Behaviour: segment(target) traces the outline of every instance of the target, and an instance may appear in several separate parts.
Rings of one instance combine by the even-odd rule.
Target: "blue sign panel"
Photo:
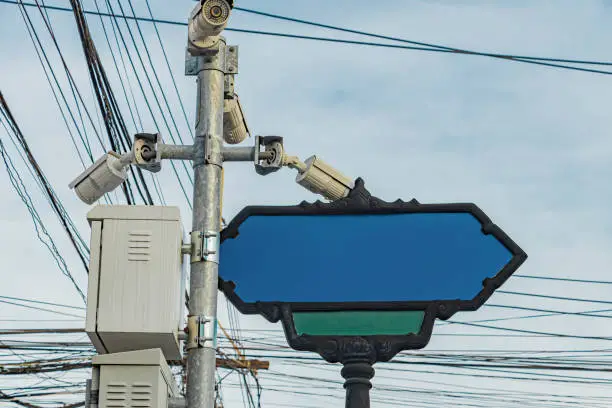
[[[305,203],[295,206],[253,206],[244,208],[221,234],[219,288],[242,313],[262,315],[272,322],[282,320],[289,343],[295,349],[316,351],[329,361],[341,361],[342,345],[351,337],[349,349],[354,346],[356,338],[365,339],[377,361],[386,361],[403,349],[424,347],[429,340],[435,318],[447,319],[457,312],[477,310],[517,269],[526,259],[526,254],[474,204],[422,204],[416,201],[385,202],[370,195],[359,178],[348,197],[331,203]],[[352,337],[327,335],[335,330],[339,333],[353,333]]]
[[[494,278],[513,258],[513,253],[493,236],[483,233],[481,223],[469,212],[447,212],[431,213],[419,213],[323,215],[251,215],[239,226],[239,235],[234,239],[226,239],[221,247],[220,275],[225,279],[236,283],[235,293],[245,302],[356,302],[427,301],[460,299],[470,301],[483,289],[482,283],[485,278]]]

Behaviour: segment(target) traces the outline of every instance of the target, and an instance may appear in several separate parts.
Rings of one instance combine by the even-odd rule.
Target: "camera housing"
[[[213,46],[218,42],[220,33],[224,30],[228,23],[233,3],[225,0],[206,0],[198,3],[191,13],[188,25],[188,34],[189,42],[194,46],[198,48],[209,48]]]
[[[244,113],[237,94],[234,94],[232,98],[226,99],[224,101],[223,130],[223,137],[226,144],[238,144],[244,141],[250,134]]]
[[[326,163],[316,156],[310,156],[298,169],[299,173],[296,178],[296,182],[313,193],[323,195],[327,200],[334,201],[346,197],[355,186],[352,180]]]
[[[105,194],[111,192],[125,181],[127,177],[127,167],[130,164],[132,155],[129,153],[125,155],[120,155],[114,152],[109,152],[103,156],[87,169],[72,182],[70,183],[69,187],[74,190],[79,198],[86,204],[92,204],[98,200]]]

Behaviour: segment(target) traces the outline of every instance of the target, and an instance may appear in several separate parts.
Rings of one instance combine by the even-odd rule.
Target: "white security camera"
[[[354,187],[353,181],[349,178],[320,159],[313,155],[303,163],[297,157],[291,156],[285,156],[284,160],[284,164],[290,167],[297,169],[299,173],[296,178],[296,182],[313,193],[323,195],[327,200],[334,201],[346,197]]]
[[[207,0],[200,3],[193,9],[189,20],[188,29],[188,37],[190,42],[197,47],[202,48],[207,48],[213,46],[217,41],[220,34],[227,25],[231,11],[231,6],[229,2],[225,0]]]
[[[113,152],[109,152],[102,157],[75,179],[68,187],[74,188],[77,195],[81,200],[87,204],[92,204],[99,199],[105,194],[111,192],[125,181],[127,177],[127,169],[133,158],[133,154],[129,153],[122,155]]]
[[[249,134],[248,126],[237,94],[234,94],[233,98],[224,100],[223,129],[223,137],[225,142],[229,144],[238,144],[245,140]]]

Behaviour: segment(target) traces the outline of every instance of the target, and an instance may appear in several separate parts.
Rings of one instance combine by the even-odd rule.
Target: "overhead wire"
[[[43,188],[43,192],[59,220],[71,243],[78,255],[87,274],[89,270],[89,251],[88,247],[61,201],[45,175],[33,154],[33,153],[4,96],[0,89],[0,112],[13,132],[13,134],[28,160],[29,166],[34,172],[37,180]],[[12,138],[10,132],[8,136]]]
[[[511,61],[564,69],[608,75],[612,75],[612,71],[599,70],[562,64],[593,65],[610,66],[612,62],[557,58],[528,56],[505,54],[489,53],[449,47],[434,44],[422,43],[396,37],[387,36],[391,41],[415,44],[425,44],[421,46],[413,46],[385,43],[381,43],[312,36],[255,30],[233,28],[229,27],[224,31],[298,39],[366,46],[440,53],[448,53],[456,55],[468,55],[489,57],[506,61]],[[114,13],[100,13],[89,10],[84,10],[84,14],[94,14],[109,17],[151,22],[183,26],[188,24],[184,22],[141,17],[135,17]],[[371,37],[380,35],[356,30],[343,29],[335,26],[327,25],[326,28],[337,30],[348,30],[361,35],[367,35]],[[293,19],[282,16],[273,15],[277,18],[289,19],[297,22],[323,26],[322,24],[299,19]],[[67,11],[65,7],[55,6],[47,6],[50,10]],[[15,0],[0,0],[0,3],[15,4]],[[248,9],[240,8],[243,12]],[[272,13],[265,13],[272,17]],[[558,62],[561,64],[555,64],[551,62]]]
[[[119,37],[124,48],[135,77],[138,83],[139,88],[144,98],[145,105],[150,113],[153,122],[157,129],[161,129],[156,120],[156,116],[151,106],[140,77],[139,72],[135,65],[117,18],[115,16],[110,0],[106,0],[106,4],[111,13],[106,13],[113,17],[111,21],[116,26]],[[168,130],[172,140],[175,141],[173,134],[167,122],[151,81],[141,56],[138,51],[138,47],[126,19],[125,24],[136,51],[136,55],[143,68],[143,72],[152,91],[153,98],[156,102],[162,114],[162,118]],[[191,202],[189,196],[186,191],[180,176],[173,161],[170,163],[179,185],[189,207],[191,208]],[[182,164],[189,180],[192,182],[191,176],[183,160]]]
[[[31,303],[54,306],[65,308],[68,308],[80,310],[84,310],[84,308],[83,307],[67,305],[50,302],[42,301],[38,300],[15,297],[0,295],[0,299],[5,299],[24,302]]]
[[[580,298],[560,296],[540,294],[535,293],[521,292],[501,290],[497,290],[496,293],[512,295],[532,297],[559,300],[590,303],[601,304],[612,305],[612,301],[599,300],[593,299]]]
[[[549,276],[538,276],[530,275],[516,274],[511,277],[542,280],[556,281],[576,283],[597,284],[612,285],[612,281],[598,280],[581,279],[573,278],[555,277]]]
[[[40,241],[49,251],[54,259],[56,264],[64,276],[68,278],[85,304],[86,301],[85,296],[69,269],[65,260],[59,251],[52,236],[47,229],[35,206],[26,186],[20,176],[12,160],[6,151],[4,144],[0,138],[0,155],[5,166],[11,185],[26,207],[33,221],[37,236]]]
[[[177,137],[181,144],[185,144],[178,127],[171,107],[168,101],[164,87],[161,83],[144,36],[138,20],[134,20],[141,41],[149,64],[149,66],[157,84],[169,116],[174,128]],[[158,102],[158,108],[159,108],[167,128],[172,141],[177,144],[176,140],[170,131],[168,123],[165,119],[163,110],[160,104]],[[182,164],[191,185],[193,186],[193,179],[191,173],[187,168],[185,161],[181,161]],[[126,20],[126,26],[127,26],[135,48],[140,59],[140,53],[128,25]],[[134,16],[137,16],[131,0],[128,0],[128,4]],[[117,4],[118,4],[122,13],[125,14],[121,1],[122,0],[117,0]],[[181,97],[177,90],[180,105],[185,113]],[[159,39],[163,55],[167,60],[161,39]],[[193,131],[188,121],[187,122],[187,126],[193,138]],[[173,73],[170,71],[171,79],[176,89]],[[157,94],[150,82],[149,83],[154,96]],[[142,64],[146,74],[147,70]]]
[[[461,54],[490,57],[494,58],[527,60],[551,62],[557,62],[578,64],[595,65],[612,66],[612,62],[605,62],[584,60],[552,58],[548,57],[540,57],[482,52],[470,50],[430,43],[422,42],[391,36],[372,33],[360,30],[350,29],[332,25],[296,18],[261,11],[242,7],[235,6],[234,10],[275,19],[307,25],[342,32],[375,38],[416,45]]]
[[[499,308],[517,310],[525,311],[544,312],[536,315],[518,316],[472,321],[474,323],[491,322],[495,321],[514,320],[528,319],[535,318],[555,316],[562,316],[566,315],[590,317],[603,318],[607,319],[612,318],[612,316],[597,314],[595,313],[607,313],[612,312],[612,309],[602,309],[590,310],[582,312],[573,312],[529,307],[493,304],[486,304],[487,307],[492,308]]]
[[[140,132],[144,131],[141,115],[134,94],[132,85],[128,74],[123,56],[123,52],[119,44],[115,27],[111,22],[111,26],[120,60],[128,87],[132,101],[129,100],[124,81],[119,68],[109,37],[104,20],[100,15],[100,22],[112,59],[119,81],[132,122],[136,131]],[[160,203],[165,206],[166,201],[162,190],[156,175],[149,172],[149,177],[151,178],[155,191]],[[97,0],[93,2],[98,12],[101,12]]]
[[[151,9],[149,0],[145,0],[145,3],[159,43],[162,54],[176,94],[187,127],[189,130],[192,138],[194,137],[194,133],[193,128],[190,121],[189,121],[183,101],[183,99],[178,89],[174,73],[171,68],[167,54],[160,34],[158,28],[157,23],[154,17]],[[135,12],[133,17],[136,17]]]
[[[66,76],[75,100],[75,104],[77,108],[84,131],[86,130],[80,107],[82,105],[96,135],[103,149],[104,149],[104,144],[95,126],[93,119],[77,86],[71,71],[69,68],[56,38],[50,22],[47,18],[41,4],[36,0],[34,0],[49,33],[52,41],[59,56],[66,74]],[[82,139],[82,140],[88,153],[91,153],[91,147],[87,138]],[[24,4],[20,2],[24,12],[28,18],[31,27],[34,29],[34,26],[31,19],[30,19]],[[43,44],[39,42],[41,49]]]
[[[120,145],[124,152],[131,150],[132,142],[106,73],[90,34],[80,0],[70,0],[74,17],[76,22],[91,81],[98,101],[99,108],[103,115],[105,125],[110,143],[114,151],[121,152]],[[128,171],[143,202],[150,205],[154,204],[146,182],[140,168],[136,168],[135,174],[131,167]],[[128,179],[121,185],[128,204],[136,204],[133,194],[128,190],[131,186]]]
[[[59,99],[58,94],[61,98],[76,130],[83,144],[86,144],[85,139],[68,102],[52,66],[42,44],[35,28],[33,25],[25,8],[20,1],[15,3],[19,5],[19,9],[25,24],[29,36],[33,45],[39,61],[51,90],[70,137],[81,162],[84,168],[86,167],[84,160],[69,123],[64,112],[64,108]],[[87,151],[90,158],[90,162],[93,163],[93,156]]]
[[[602,340],[607,341],[612,340],[612,337],[606,336],[589,336],[570,334],[547,332],[542,331],[511,328],[480,324],[476,323],[453,321],[448,321],[449,324],[483,328],[504,331],[519,333],[539,335],[545,335],[553,337],[576,339],[587,340]]]
[[[1,299],[0,298],[0,303],[5,304],[9,304],[15,306],[26,308],[34,310],[47,312],[60,315],[81,318],[79,319],[83,319],[83,316],[76,315],[71,313],[63,312],[45,308],[38,307],[30,305],[13,302]],[[1,155],[1,150],[0,153]]]

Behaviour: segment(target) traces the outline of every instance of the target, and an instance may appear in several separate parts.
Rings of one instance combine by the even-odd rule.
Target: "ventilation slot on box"
[[[151,261],[152,231],[130,231],[128,239],[128,261]]]
[[[151,403],[152,385],[148,383],[135,383],[132,385],[131,400],[131,407],[138,408],[142,408],[151,407]]]
[[[152,406],[152,384],[136,382],[129,386],[125,383],[109,383],[107,389],[105,398],[106,402],[106,407],[113,408],[148,408]]]
[[[106,395],[106,406],[110,408],[122,408],[127,407],[127,385],[124,383],[109,383],[107,388]]]

